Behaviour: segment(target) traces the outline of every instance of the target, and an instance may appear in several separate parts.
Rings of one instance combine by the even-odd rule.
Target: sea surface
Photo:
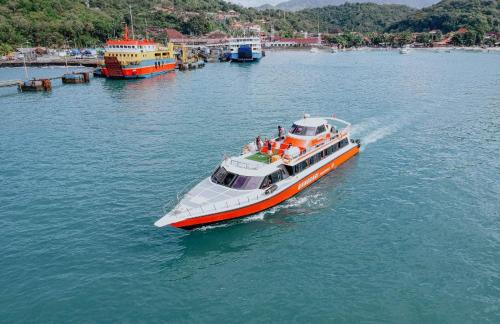
[[[365,323],[500,323],[500,54],[489,53],[416,51],[404,56],[395,51],[368,51],[312,54],[306,51],[271,52],[257,64],[210,63],[203,69],[135,81],[93,79],[86,85],[62,85],[56,81],[51,93],[19,93],[14,88],[0,89],[0,322],[64,323],[219,322],[286,323],[334,322]],[[353,123],[355,138],[360,138],[364,147],[359,155],[284,204],[248,218],[192,231],[153,227],[153,223],[163,215],[163,207],[196,182],[210,174],[226,154],[236,154],[258,134],[272,136],[279,125],[287,127],[306,113],[316,116],[336,116]],[[30,76],[57,76],[65,72],[65,68],[30,68]],[[0,69],[0,80],[23,78],[23,68]]]

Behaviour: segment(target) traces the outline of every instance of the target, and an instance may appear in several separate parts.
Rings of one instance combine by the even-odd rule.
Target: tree
[[[183,24],[182,28],[182,32],[185,34],[191,34],[198,35],[205,34],[211,31],[212,31],[212,26],[205,15],[204,14],[200,14],[193,17]]]
[[[12,46],[11,46],[8,44],[0,44],[0,55],[6,55],[12,52],[13,50]]]

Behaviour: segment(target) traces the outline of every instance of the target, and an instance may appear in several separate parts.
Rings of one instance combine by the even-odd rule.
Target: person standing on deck
[[[278,127],[278,139],[280,140],[284,139],[284,131],[283,127],[279,126]]]
[[[258,149],[259,153],[262,147],[262,143],[260,138],[260,134],[259,136],[257,136],[255,141],[256,143],[257,151]]]

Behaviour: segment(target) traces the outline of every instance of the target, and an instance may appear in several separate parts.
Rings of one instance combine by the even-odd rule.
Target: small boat
[[[320,51],[318,47],[311,47],[310,52],[313,53],[319,53],[319,51]]]
[[[260,60],[263,56],[261,41],[259,37],[244,37],[242,38],[233,38],[229,39],[225,55],[225,59],[232,62],[251,62]]]
[[[334,47],[331,47],[331,53],[338,53],[338,49]]]
[[[403,46],[405,47],[401,47],[399,51],[400,54],[409,54],[410,50],[408,46]]]
[[[165,47],[160,45],[149,39],[143,40],[129,39],[127,26],[125,26],[124,39],[107,40],[104,55],[104,65],[101,69],[103,75],[108,78],[128,79],[131,78],[145,78],[175,70],[176,61],[172,42]]]
[[[312,118],[306,114],[303,119],[294,122],[288,133],[271,140],[263,147],[253,142],[244,146],[241,156],[226,157],[213,173],[191,189],[176,203],[174,208],[156,222],[155,226],[159,227],[170,226],[178,228],[188,229],[248,216],[270,208],[281,203],[300,192],[359,153],[360,142],[352,140],[350,136],[350,124],[334,117],[322,117]]]

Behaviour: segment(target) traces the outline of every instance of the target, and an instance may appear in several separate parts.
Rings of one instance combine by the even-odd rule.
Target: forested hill
[[[232,24],[236,22],[258,22],[265,31],[272,29],[284,36],[291,36],[294,32],[300,31],[319,32],[351,31],[360,32],[421,31],[440,29],[444,32],[453,31],[461,27],[466,27],[485,32],[499,29],[500,10],[499,0],[445,0],[433,6],[419,10],[401,5],[380,5],[372,3],[348,3],[337,6],[330,6],[285,13],[280,10],[269,9],[260,11],[253,8],[246,8],[220,0],[32,0],[0,0],[0,44],[15,46],[28,45],[55,46],[65,44],[74,47],[99,45],[108,38],[119,36],[125,23],[129,23],[129,3],[132,4],[135,32],[140,37],[144,37],[146,28],[174,28],[186,34],[202,34],[218,29],[230,32]]]
[[[401,5],[379,5],[372,3],[347,3],[337,6],[330,6],[319,8],[307,9],[295,12],[293,15],[289,15],[288,21],[298,30],[314,30],[314,25],[319,23],[321,32],[349,31],[366,32],[383,32],[390,26],[406,18],[411,14],[415,13],[416,9]],[[304,26],[304,22],[313,25]]]
[[[414,8],[420,8],[428,6],[435,4],[439,0],[357,0],[353,1],[339,0],[288,0],[290,1],[281,2],[272,8],[292,11],[296,11],[304,9],[325,7],[326,6],[334,6],[341,5],[347,2],[356,3],[365,3],[390,4],[396,4],[405,5]],[[270,8],[269,5],[260,7],[258,8],[266,9]]]
[[[466,27],[481,32],[496,31],[500,31],[500,0],[444,0],[430,7],[418,11],[408,17],[408,18],[394,24],[388,29],[391,31],[402,31],[406,30],[419,32],[438,29],[445,33],[456,30],[461,27]]]
[[[67,41],[73,46],[78,45],[82,46],[95,44],[115,35],[123,28],[123,22],[129,22],[129,4],[131,4],[134,15],[134,25],[139,33],[144,31],[146,24],[151,27],[169,27],[192,32],[198,29],[202,32],[218,27],[212,21],[205,19],[205,13],[209,11],[213,12],[235,10],[241,13],[244,19],[253,19],[252,14],[257,10],[244,8],[221,0],[188,0],[184,1],[144,0],[0,0],[0,43],[13,44],[21,44],[28,41],[33,45],[45,45],[62,44]],[[200,13],[200,17],[195,17],[192,13]],[[182,14],[187,11],[191,16]]]

